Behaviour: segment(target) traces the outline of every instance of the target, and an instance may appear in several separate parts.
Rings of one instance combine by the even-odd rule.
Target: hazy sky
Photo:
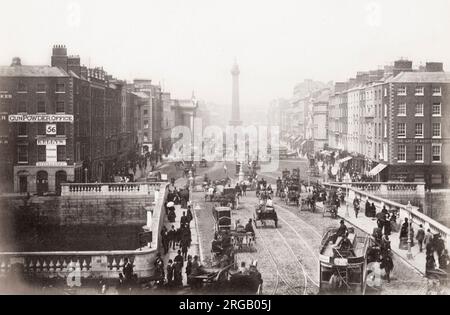
[[[70,54],[79,54],[86,65],[101,66],[116,77],[130,80],[136,77],[147,78],[163,83],[166,89],[179,98],[189,97],[194,89],[198,98],[221,104],[229,104],[231,100],[231,80],[230,69],[235,56],[241,68],[241,105],[265,107],[274,97],[291,97],[294,85],[306,78],[327,81],[345,80],[359,70],[374,69],[402,56],[411,58],[415,62],[432,60],[445,62],[446,69],[450,69],[450,18],[450,0],[419,1],[411,0],[381,0],[377,1],[357,0],[317,0],[311,1],[289,0],[162,0],[130,0],[126,1],[80,0],[41,0],[37,1],[1,0],[0,33],[1,37],[0,64],[9,65],[13,56],[21,56],[23,64],[49,64],[52,44],[66,44]]]

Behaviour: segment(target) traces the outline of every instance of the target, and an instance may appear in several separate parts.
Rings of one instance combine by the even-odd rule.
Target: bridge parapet
[[[109,196],[107,195],[113,196],[128,195],[126,196],[135,195],[147,195],[159,189],[160,186],[168,183],[164,182],[130,182],[128,183],[65,183],[61,184],[61,196],[91,196],[96,195]]]
[[[384,206],[389,212],[396,211],[402,222],[407,217],[415,226],[416,232],[418,227],[421,223],[425,230],[429,228],[432,233],[439,233],[444,241],[446,241],[446,248],[450,248],[450,229],[442,224],[420,212],[418,207],[409,206],[377,196],[370,192],[373,191],[363,191],[351,186],[353,183],[338,184],[336,183],[324,183],[324,187],[336,189],[340,188],[347,192],[347,201],[351,202],[356,196],[364,203],[367,201],[374,204],[377,210],[380,211]]]
[[[42,252],[0,252],[0,279],[8,275],[12,270],[12,266],[16,265],[20,266],[22,272],[25,276],[40,278],[54,278],[67,279],[67,281],[76,281],[86,279],[95,279],[102,278],[106,279],[117,278],[123,269],[125,257],[133,264],[134,272],[141,278],[149,277],[153,275],[153,263],[160,246],[160,230],[164,222],[165,209],[164,205],[167,197],[167,183],[151,183],[151,187],[158,187],[154,189],[155,197],[155,203],[147,210],[147,224],[143,229],[152,231],[152,241],[149,246],[145,246],[135,250],[103,251],[64,251]],[[81,187],[92,187],[88,189],[98,189],[98,187],[110,187],[109,184],[86,184]],[[66,187],[73,186],[77,186],[70,184],[65,184]],[[120,187],[120,185],[111,185],[115,187]]]
[[[335,182],[330,184],[340,185],[344,185],[352,187],[362,191],[366,191],[370,192],[384,195],[391,194],[411,194],[409,193],[419,194],[424,197],[425,193],[425,183],[421,182],[352,182],[348,183],[342,182]]]

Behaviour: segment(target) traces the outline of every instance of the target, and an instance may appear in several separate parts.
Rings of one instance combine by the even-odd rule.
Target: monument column
[[[239,77],[240,71],[236,61],[235,62],[231,70],[232,78],[232,113],[230,123],[230,125],[234,126],[238,126],[242,125],[242,121],[240,119],[239,97]]]

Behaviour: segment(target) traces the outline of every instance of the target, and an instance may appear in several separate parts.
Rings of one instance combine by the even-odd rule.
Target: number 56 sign
[[[46,134],[49,135],[56,135],[57,131],[56,130],[56,124],[47,124],[46,127]]]

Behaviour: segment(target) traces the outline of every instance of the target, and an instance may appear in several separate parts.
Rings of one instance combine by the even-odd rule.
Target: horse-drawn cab
[[[226,231],[230,231],[231,229],[231,209],[230,207],[218,206],[213,206],[212,210],[212,214],[214,218],[215,222],[215,224],[214,229],[217,234],[222,234]]]
[[[285,201],[286,205],[291,205],[291,203],[293,203],[297,206],[299,206],[300,200],[300,187],[297,185],[289,185],[287,188],[286,196],[285,197]]]
[[[267,205],[266,203],[262,203],[262,204],[257,205],[255,209],[254,220],[256,228],[258,228],[258,221],[264,226],[266,226],[266,221],[273,221],[276,228],[277,228],[277,224],[278,220],[276,211],[274,206],[272,205]]]

